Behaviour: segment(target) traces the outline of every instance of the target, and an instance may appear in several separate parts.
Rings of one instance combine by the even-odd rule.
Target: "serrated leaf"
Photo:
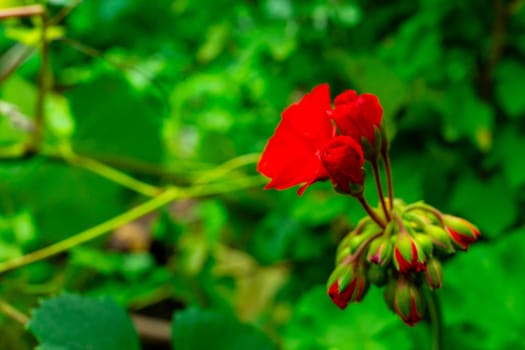
[[[254,350],[271,350],[277,348],[268,337],[253,327],[246,324],[243,324],[233,317],[225,315],[215,311],[208,311],[195,308],[191,308],[174,314],[172,330],[173,349],[180,350],[243,350],[247,349]]]
[[[89,350],[93,349],[102,350],[140,350],[139,340],[132,323],[127,314],[113,301],[107,298],[93,299],[71,294],[63,294],[57,297],[43,301],[39,307],[34,311],[31,319],[28,324],[29,329],[39,341],[39,349],[44,350],[56,349],[65,350]]]

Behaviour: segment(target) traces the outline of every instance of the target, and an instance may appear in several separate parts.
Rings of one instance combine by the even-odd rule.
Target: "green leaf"
[[[271,350],[277,348],[268,337],[253,327],[246,324],[241,323],[235,318],[213,311],[208,311],[195,308],[191,308],[174,314],[172,332],[173,348],[177,350],[243,350],[247,349],[254,350]]]
[[[522,95],[522,78],[525,74],[525,66],[514,60],[506,60],[499,65],[496,72],[496,95],[503,109],[509,117],[514,118],[520,117],[525,111],[525,100]]]
[[[333,349],[386,350],[392,348],[391,344],[396,344],[396,350],[408,350],[414,348],[410,338],[420,337],[420,333],[425,331],[425,325],[418,325],[413,328],[408,327],[394,314],[387,308],[380,290],[375,288],[371,289],[362,303],[349,305],[343,312],[333,305],[327,294],[324,286],[318,286],[306,293],[294,309],[294,313],[285,330],[285,349],[289,350],[302,349]],[[429,349],[431,346],[418,345],[418,349]]]
[[[140,350],[139,340],[129,316],[113,301],[107,298],[93,299],[71,294],[63,294],[57,297],[43,301],[39,307],[33,312],[33,316],[27,326],[40,342],[39,350],[86,350],[90,349],[105,350]]]
[[[444,285],[443,290],[439,292],[446,326],[445,333],[445,338],[449,344],[445,344],[444,348],[485,350],[492,349],[523,349],[523,336],[521,330],[525,328],[525,315],[523,311],[525,307],[525,282],[519,277],[525,269],[525,262],[522,258],[525,254],[525,229],[521,228],[511,233],[500,240],[489,245],[476,244],[472,246],[466,254],[459,254],[445,266]]]
[[[494,118],[494,111],[489,105],[479,99],[470,85],[464,84],[459,84],[450,87],[442,99],[437,100],[437,108],[441,111],[443,119],[443,131],[445,138],[451,141],[455,141],[462,137],[468,137],[481,151],[488,151],[492,145],[491,135]]]
[[[108,157],[115,157],[133,159],[139,159],[144,161],[159,162],[162,155],[160,136],[162,121],[162,105],[158,103],[154,104],[147,104],[140,95],[133,91],[127,82],[118,76],[108,74],[99,78],[92,82],[81,86],[68,93],[71,109],[76,121],[76,129],[72,144],[79,153],[88,154],[103,154]]]
[[[459,180],[452,194],[451,207],[453,211],[451,214],[463,216],[481,229],[482,235],[493,237],[504,233],[504,230],[510,226],[516,219],[518,214],[514,199],[514,194],[505,181],[502,176],[496,176],[487,181],[482,181],[467,174]]]

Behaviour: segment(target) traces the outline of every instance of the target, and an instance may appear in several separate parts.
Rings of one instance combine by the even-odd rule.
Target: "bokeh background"
[[[319,83],[329,82],[333,95],[349,88],[378,95],[384,108],[384,122],[392,139],[391,155],[396,196],[409,202],[423,200],[445,212],[460,215],[477,224],[483,234],[479,242],[446,263],[443,288],[438,291],[443,310],[446,349],[525,349],[524,215],[525,188],[525,0],[491,0],[307,1],[275,0],[248,1],[168,0],[50,0],[43,2],[52,20],[46,30],[48,61],[42,70],[42,22],[38,16],[0,21],[0,261],[7,261],[68,238],[147,201],[148,197],[107,178],[107,171],[92,171],[86,158],[158,187],[173,185],[191,189],[217,185],[215,194],[189,196],[55,256],[1,273],[0,348],[29,350],[38,340],[4,311],[7,304],[30,317],[39,300],[51,300],[65,290],[89,298],[105,296],[117,302],[136,322],[146,316],[160,335],[139,324],[143,349],[430,349],[430,330],[424,322],[410,329],[385,307],[381,290],[372,287],[362,304],[352,304],[343,312],[329,302],[324,284],[332,269],[336,244],[364,213],[356,201],[336,194],[327,182],[313,185],[299,198],[295,191],[262,191],[265,180],[256,174],[255,163],[279,120],[281,111]],[[42,87],[47,91],[42,126],[35,122]],[[35,4],[31,1],[3,0],[0,8]],[[97,312],[81,324],[95,323],[106,314]],[[35,127],[43,134],[34,144]],[[71,150],[85,161],[74,162]],[[63,324],[75,326],[77,321],[66,319]]]

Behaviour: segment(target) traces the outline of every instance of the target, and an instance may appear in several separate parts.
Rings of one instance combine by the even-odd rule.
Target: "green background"
[[[68,161],[62,156],[64,149],[103,163],[142,181],[161,187],[171,184],[187,188],[222,180],[220,194],[183,199],[68,252],[1,274],[0,293],[3,300],[33,318],[27,329],[0,313],[0,349],[30,349],[40,340],[41,349],[74,348],[41,338],[44,314],[58,305],[62,327],[76,327],[75,297],[54,297],[66,291],[84,296],[87,310],[118,307],[170,323],[174,349],[430,349],[430,331],[424,322],[410,329],[387,309],[380,290],[373,288],[361,304],[351,304],[343,313],[327,299],[324,284],[332,269],[336,244],[364,213],[355,200],[335,194],[328,183],[313,184],[300,199],[294,191],[262,191],[265,180],[256,176],[255,163],[277,124],[283,109],[319,83],[329,82],[333,96],[349,88],[378,95],[384,108],[384,122],[390,136],[395,195],[409,202],[423,200],[445,212],[464,217],[481,228],[482,238],[465,253],[459,253],[445,264],[444,285],[438,292],[443,307],[446,349],[525,349],[524,261],[525,147],[525,2],[500,0],[301,1],[115,0],[48,0],[45,4],[51,18],[65,13],[64,19],[48,28],[49,58],[43,139],[35,154],[24,151],[31,134],[13,120],[12,113],[0,110],[0,261],[6,261],[68,238],[146,201],[146,197]],[[32,122],[39,91],[41,21],[33,17],[0,21],[0,101],[19,108],[23,121]],[[218,165],[249,153],[247,163],[225,174]],[[154,344],[142,339],[144,349],[170,348],[169,341]],[[96,324],[103,313],[87,312],[84,322]],[[0,1],[0,7],[28,5],[32,1]],[[236,191],[242,181],[256,178],[252,186]],[[121,326],[118,332],[129,333],[125,314]],[[89,332],[80,334],[78,342],[91,336]]]

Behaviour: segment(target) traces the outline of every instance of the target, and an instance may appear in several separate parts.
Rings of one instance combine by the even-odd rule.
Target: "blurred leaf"
[[[172,335],[173,349],[182,350],[207,350],[211,349],[224,350],[242,350],[246,349],[263,350],[278,349],[265,335],[249,325],[243,324],[231,316],[224,315],[214,311],[207,311],[195,308],[191,308],[174,314],[172,326]]]
[[[525,308],[523,296],[525,292],[525,285],[521,279],[517,278],[525,268],[525,261],[521,258],[525,253],[525,229],[522,228],[513,232],[501,239],[488,245],[475,245],[465,254],[458,254],[445,268],[444,286],[441,296],[446,327],[445,338],[448,342],[444,348],[479,349],[525,349],[521,330],[525,327],[525,317],[521,311]]]
[[[499,65],[496,71],[496,87],[495,92],[500,104],[508,116],[512,118],[517,118],[521,116],[525,113],[525,102],[520,93],[522,86],[522,79],[525,75],[525,66],[514,60],[506,60]]]
[[[494,113],[491,107],[476,96],[472,87],[461,84],[450,87],[443,98],[438,101],[438,107],[442,113],[444,125],[444,137],[451,141],[455,141],[462,137],[466,136],[482,151],[488,151],[492,145],[492,131],[494,119]]]
[[[71,350],[93,349],[102,350],[140,349],[139,340],[132,323],[128,316],[116,303],[109,299],[92,299],[70,294],[63,294],[57,297],[43,301],[39,307],[34,311],[31,319],[28,324],[29,330],[36,336],[40,343],[39,349],[46,350],[66,349]]]
[[[162,157],[160,134],[162,122],[162,107],[158,104],[147,104],[139,94],[135,93],[123,79],[114,75],[105,75],[89,83],[78,87],[67,94],[76,123],[76,130],[73,140],[73,145],[80,153],[95,154],[103,154],[109,157],[119,157],[137,159],[153,162],[159,162]]]
[[[391,348],[391,344],[396,344],[396,349],[405,350],[414,349],[410,338],[419,332],[425,331],[425,325],[418,325],[413,328],[409,328],[395,315],[388,309],[379,290],[375,288],[371,289],[362,303],[349,305],[347,310],[342,311],[335,306],[327,295],[325,287],[319,286],[307,292],[294,308],[294,313],[286,328],[284,341],[286,350],[305,349],[387,350]],[[430,349],[430,340],[428,346],[419,343],[417,349]]]
[[[509,185],[514,189],[519,189],[519,187],[525,183],[525,162],[523,162],[523,158],[521,150],[525,149],[525,135],[521,135],[518,129],[511,127],[507,127],[500,131],[496,136],[494,155],[498,161],[501,161],[503,166],[503,174]]]
[[[474,224],[478,226],[484,236],[494,237],[505,233],[505,229],[509,227],[516,220],[518,213],[514,200],[514,195],[502,176],[495,176],[487,181],[482,181],[469,175],[464,175],[459,180],[451,194],[450,206],[454,212],[450,214],[463,216]]]

